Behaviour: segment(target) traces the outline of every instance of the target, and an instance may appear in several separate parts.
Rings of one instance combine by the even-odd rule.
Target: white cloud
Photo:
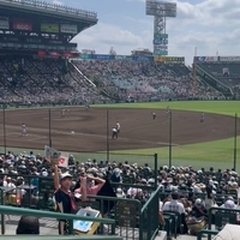
[[[80,50],[83,49],[95,49],[99,53],[108,53],[111,47],[113,47],[117,53],[122,54],[130,54],[130,50],[139,47],[144,47],[144,42],[141,37],[134,34],[126,29],[121,29],[120,27],[113,25],[102,23],[100,23],[95,26],[83,32],[74,38],[72,42],[77,42]]]
[[[55,4],[59,5],[63,5],[63,2],[62,2],[58,0],[53,0],[52,3]]]
[[[198,47],[198,55],[215,55],[217,51],[222,55],[237,55],[236,49],[239,49],[240,29],[238,19],[240,15],[240,0],[202,0],[202,2],[193,4],[194,1],[185,0],[185,2],[177,0],[171,0],[177,3],[177,19],[167,19],[167,31],[169,35],[169,55],[186,56],[187,63],[191,63],[193,56],[195,47]],[[111,19],[112,22],[101,23],[83,32],[76,37],[74,41],[79,43],[79,49],[88,48],[96,49],[97,53],[107,53],[111,46],[120,54],[129,54],[132,49],[139,47],[143,47],[152,49],[152,38],[153,18],[142,15],[138,19],[127,16],[123,16],[130,22],[124,29],[124,23],[118,26],[114,25],[114,20]],[[132,2],[137,1],[145,4],[145,0],[125,0],[125,2]],[[137,32],[129,26],[138,26]],[[139,31],[139,24],[143,28]]]

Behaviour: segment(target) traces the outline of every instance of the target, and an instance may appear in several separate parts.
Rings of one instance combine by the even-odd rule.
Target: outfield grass
[[[207,112],[220,114],[227,115],[234,115],[235,113],[239,114],[239,118],[240,116],[240,101],[179,101],[177,102],[162,102],[140,103],[123,103],[117,104],[95,105],[92,106],[96,107],[117,108],[137,108],[158,109],[165,109],[168,105],[171,109],[180,110],[192,111]]]
[[[173,146],[173,155],[172,164],[176,166],[181,166],[191,165],[198,168],[201,167],[229,168],[233,168],[233,158],[234,138],[196,144],[192,144],[177,146]],[[164,109],[168,106],[172,109],[178,110],[208,112],[233,116],[236,112],[240,118],[240,101],[183,101],[181,102],[165,102],[143,103],[110,104],[102,105],[94,105],[94,107],[117,108],[133,108]],[[110,161],[123,161],[127,160],[130,162],[137,162],[141,164],[148,162],[153,166],[153,157],[143,156],[141,155],[152,155],[157,152],[159,160],[159,165],[168,164],[169,148],[167,147],[160,148],[117,151],[110,153]],[[73,153],[76,159],[80,161],[85,161],[89,158],[103,159],[104,161],[106,158],[106,153]],[[238,156],[237,161],[237,170],[240,171],[240,163],[239,159],[240,147],[240,137],[238,137],[238,141],[237,152]],[[29,152],[31,149],[21,149],[7,148],[17,153],[25,150]],[[37,152],[43,153],[43,150],[37,150]]]
[[[173,165],[191,165],[197,167],[207,167],[214,166],[224,168],[229,168],[233,167],[233,160],[234,138],[229,138],[231,139],[226,139],[215,141],[196,144],[192,144],[177,146],[173,147],[172,161]],[[116,105],[108,105],[104,107],[135,108],[144,108],[165,109],[168,105],[171,109],[178,110],[193,111],[206,112],[233,116],[237,113],[240,118],[240,101],[181,101],[179,102],[165,102],[143,103],[120,104]],[[163,148],[141,149],[133,150],[119,151],[115,151],[115,153],[138,154],[145,154],[158,153],[159,159],[159,164],[168,164],[169,154],[169,150],[168,146]],[[238,137],[237,152],[238,156],[240,151],[240,137]],[[237,160],[237,168],[240,172],[240,166],[238,166],[240,162],[238,157]]]

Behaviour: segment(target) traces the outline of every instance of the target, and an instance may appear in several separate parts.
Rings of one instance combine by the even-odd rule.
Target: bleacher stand
[[[157,176],[158,181],[156,185],[161,187],[159,203],[159,214],[163,216],[168,221],[172,214],[168,212],[164,212],[164,209],[169,211],[179,211],[174,208],[168,208],[164,207],[167,202],[171,203],[171,196],[173,192],[177,193],[178,199],[175,198],[174,202],[179,201],[184,208],[186,220],[186,224],[191,227],[193,223],[200,223],[201,228],[205,227],[208,216],[207,212],[210,207],[216,206],[223,209],[227,208],[233,210],[239,209],[239,187],[240,177],[238,173],[229,169],[222,171],[211,168],[208,170],[203,169],[195,170],[191,166],[185,167],[173,167],[169,169],[166,165],[158,169]],[[137,199],[144,205],[151,195],[150,188],[143,189],[143,186],[148,187],[154,186],[154,170],[147,165],[141,167],[137,164],[121,163],[98,161],[95,159],[89,159],[85,162],[77,162],[72,155],[70,165],[68,170],[62,168],[62,172],[69,171],[74,177],[77,180],[81,173],[84,172],[105,178],[117,182],[113,186],[118,197],[124,198]],[[6,204],[18,205],[26,204],[25,201],[29,201],[29,196],[25,190],[26,184],[30,184],[34,185],[34,182],[38,176],[51,178],[53,176],[50,163],[38,154],[36,155],[32,152],[29,154],[25,152],[21,154],[14,154],[9,152],[6,156],[0,155],[1,179],[0,185],[7,187],[17,187],[17,191],[12,192],[6,199]],[[38,189],[31,194],[32,203],[37,204],[39,200],[38,193]],[[50,210],[54,207],[53,201],[51,197],[53,193],[49,193],[48,204]],[[132,187],[126,187],[121,183],[131,183]],[[21,176],[26,176],[33,177],[31,181]],[[181,228],[178,228],[176,234],[181,232]],[[162,228],[168,227],[163,224]],[[196,231],[191,233],[196,234]]]
[[[52,103],[61,102],[70,104],[95,103],[95,102],[102,103],[109,99],[99,94],[97,89],[93,87],[86,81],[83,78],[73,67],[64,60],[55,58],[49,58],[19,57],[16,56],[12,57],[8,57],[0,58],[0,71],[1,75],[0,82],[0,88],[2,93],[0,97],[0,101],[4,101],[9,103],[13,102],[34,103]]]
[[[228,86],[232,88],[233,92],[237,94],[240,94],[240,63],[238,62],[204,62],[200,63],[199,61],[198,65],[217,79]]]
[[[204,99],[211,99],[222,96],[217,91],[199,82],[197,83],[196,92],[193,92],[191,71],[183,64],[165,64],[153,62],[122,61],[97,61],[93,60],[87,61],[79,61],[77,60],[73,62],[78,68],[87,78],[92,80],[95,84],[100,86],[112,96],[123,101],[130,99],[137,101],[149,101],[171,99],[185,99],[189,97],[198,97]]]

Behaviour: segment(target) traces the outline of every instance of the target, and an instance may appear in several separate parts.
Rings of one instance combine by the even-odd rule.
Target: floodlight
[[[148,15],[160,17],[176,17],[177,13],[177,4],[175,3],[161,1],[153,0],[146,0],[146,14]]]

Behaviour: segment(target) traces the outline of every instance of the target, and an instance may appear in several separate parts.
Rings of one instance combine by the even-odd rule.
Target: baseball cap
[[[67,172],[65,173],[60,174],[60,180],[62,180],[66,178],[72,178],[72,175]]]
[[[224,203],[224,207],[230,209],[234,209],[235,207],[234,201],[230,200],[228,200]]]

